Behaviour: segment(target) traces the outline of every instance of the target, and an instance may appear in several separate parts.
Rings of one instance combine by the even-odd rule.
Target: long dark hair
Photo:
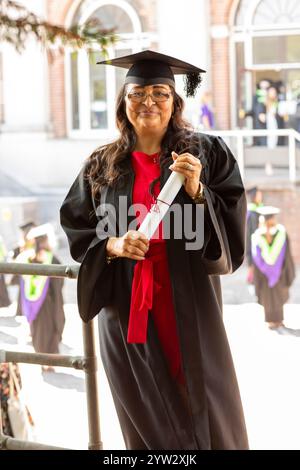
[[[125,101],[126,84],[120,91],[117,99],[116,108],[116,121],[117,127],[120,133],[120,137],[114,142],[104,145],[95,150],[88,159],[85,174],[90,184],[92,192],[92,196],[96,198],[101,190],[105,186],[113,186],[118,183],[122,184],[126,175],[131,171],[128,165],[128,159],[135,148],[136,142],[136,133],[126,114]],[[198,140],[194,134],[191,125],[183,118],[184,102],[182,99],[171,86],[173,97],[173,113],[168,125],[167,130],[161,143],[160,164],[161,169],[168,166],[173,162],[170,151],[174,151],[180,153],[191,150],[193,144],[197,145]],[[158,178],[151,183],[150,190],[151,194]]]

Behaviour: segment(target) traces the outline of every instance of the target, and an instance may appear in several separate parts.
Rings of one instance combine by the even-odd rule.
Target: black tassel
[[[197,91],[197,89],[200,85],[202,80],[202,76],[201,73],[193,72],[186,74],[184,78],[184,90],[187,97],[194,97]]]

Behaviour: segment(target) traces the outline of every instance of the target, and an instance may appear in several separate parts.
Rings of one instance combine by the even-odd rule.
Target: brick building
[[[282,93],[282,101],[292,109],[300,92],[300,3],[292,0],[183,0],[45,0],[19,0],[30,9],[51,22],[69,27],[75,24],[82,24],[92,17],[99,18],[106,29],[114,25],[120,40],[110,53],[111,57],[150,48],[176,56],[207,70],[202,87],[196,98],[186,100],[186,116],[194,125],[198,125],[200,96],[203,90],[211,88],[217,128],[222,130],[253,127],[251,117],[241,121],[239,109],[250,110],[257,83],[264,78],[272,81]],[[63,55],[56,51],[47,56],[36,44],[29,44],[21,57],[7,45],[0,46],[0,111],[2,167],[8,175],[40,194],[46,191],[63,195],[85,157],[102,142],[115,137],[114,110],[115,97],[125,72],[110,67],[99,67],[94,64],[101,56],[96,49],[90,62],[85,52],[66,50]],[[282,220],[286,223],[291,234],[293,249],[300,263],[300,242],[298,221],[295,215],[300,197],[297,184],[290,184],[288,177],[270,180],[256,179],[255,166],[251,177],[245,168],[245,186],[259,181],[268,202],[272,202],[282,208]],[[287,146],[275,149],[281,159],[287,158]],[[256,153],[258,160],[267,158],[266,148]],[[254,149],[248,152],[250,163],[254,161]],[[237,154],[236,140],[228,142]],[[178,79],[177,88],[181,92],[182,82]],[[43,165],[37,164],[43,156]],[[251,140],[244,143],[251,146]],[[287,121],[285,126],[293,125]]]
[[[291,107],[290,116],[286,116],[285,127],[296,127],[291,115],[296,111],[292,109],[300,95],[300,3],[291,1],[231,0],[210,0],[211,64],[213,99],[216,112],[218,129],[233,129],[237,127],[252,127],[252,120],[240,121],[239,116],[239,109],[251,109],[256,86],[262,78],[274,83],[282,94],[283,104]],[[287,177],[271,178],[263,177],[253,174],[251,180],[246,168],[245,175],[245,185],[258,184],[263,191],[265,203],[275,205],[281,208],[280,221],[287,226],[290,235],[294,255],[298,263],[300,262],[299,211],[300,193],[298,184],[290,184]],[[288,161],[287,146],[282,146],[273,150],[271,158],[278,156],[281,160],[281,165]],[[261,147],[257,149],[251,148],[247,150],[253,166],[254,150],[259,150],[257,155],[260,160],[267,158],[267,149]],[[298,151],[298,166],[300,156]],[[296,125],[298,132],[300,127]]]
[[[272,3],[272,9],[268,0],[255,0],[251,2],[244,0],[207,0],[198,2],[190,2],[190,6],[200,26],[201,13],[206,14],[206,20],[201,25],[206,28],[198,48],[192,42],[193,38],[190,31],[187,37],[186,45],[190,45],[193,50],[189,60],[209,69],[204,81],[204,87],[211,87],[218,129],[228,129],[243,125],[238,119],[238,110],[245,107],[251,108],[255,84],[265,77],[275,83],[283,82],[290,99],[300,92],[300,54],[298,45],[300,32],[300,4],[295,6],[291,0],[284,3],[279,0]],[[181,10],[178,5],[187,2],[178,2],[176,7],[171,0],[151,1],[136,0],[108,2],[98,1],[51,0],[46,3],[48,20],[69,26],[75,23],[81,23],[94,16],[101,19],[106,27],[115,25],[113,18],[117,19],[118,25],[117,32],[123,39],[113,54],[120,54],[148,48],[180,53],[170,33],[167,41],[162,39],[166,33],[167,27],[161,27],[161,17],[169,18],[172,3],[173,26],[180,17]],[[78,135],[82,132],[85,136],[96,127],[99,136],[99,129],[112,130],[114,123],[109,111],[115,97],[115,90],[110,89],[102,90],[102,100],[107,102],[107,110],[98,110],[93,113],[98,115],[93,124],[86,108],[86,103],[89,99],[87,88],[93,84],[88,80],[110,83],[116,79],[114,70],[103,72],[91,65],[88,74],[85,54],[68,54],[64,57],[58,55],[49,65],[50,98],[52,123],[55,136]],[[190,20],[187,3],[184,15]],[[71,84],[71,90],[65,89],[67,75],[67,83]],[[207,51],[203,51],[203,38],[207,37],[204,45]],[[184,41],[182,37],[176,43]]]
[[[110,57],[119,56],[137,52],[144,49],[151,49],[164,51],[174,55],[175,49],[180,57],[202,67],[207,67],[208,48],[196,51],[185,47],[181,54],[182,44],[182,39],[173,28],[180,19],[184,8],[185,14],[190,21],[193,16],[193,12],[197,12],[199,21],[204,7],[205,1],[189,0],[185,6],[182,1],[175,4],[167,0],[160,1],[154,0],[149,1],[141,0],[118,0],[110,2],[97,1],[51,0],[47,2],[47,18],[53,23],[57,22],[69,27],[75,24],[81,24],[92,18],[99,19],[105,28],[116,27],[116,33],[120,39],[114,49],[110,51]],[[51,125],[53,133],[57,137],[69,136],[75,138],[95,138],[105,138],[114,134],[115,130],[114,115],[114,105],[117,92],[120,87],[125,71],[107,67],[100,67],[95,65],[96,61],[101,59],[101,55],[96,49],[89,61],[84,51],[75,52],[67,51],[64,56],[58,55],[49,63],[50,100],[51,112]],[[194,29],[194,33],[189,33],[187,44],[191,44],[196,40],[203,44],[208,27],[209,16],[205,15],[202,21],[204,28]],[[198,106],[190,100],[189,105],[189,117],[198,116]],[[190,14],[184,7],[190,5]]]

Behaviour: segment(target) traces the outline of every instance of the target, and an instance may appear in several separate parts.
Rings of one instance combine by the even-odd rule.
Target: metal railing
[[[244,143],[244,139],[248,137],[257,137],[261,136],[265,137],[278,136],[284,136],[288,138],[289,171],[289,179],[293,184],[296,180],[296,141],[300,142],[300,133],[293,129],[277,129],[271,130],[264,129],[260,130],[256,129],[251,130],[245,129],[211,131],[204,131],[199,128],[199,132],[205,132],[209,134],[224,137],[234,137],[237,141],[237,159],[242,177],[244,178],[245,174],[245,160],[244,156],[245,150]]]
[[[83,370],[85,374],[87,409],[89,436],[88,450],[103,450],[101,438],[100,425],[99,400],[97,374],[97,363],[94,328],[94,320],[87,323],[82,323],[83,333],[83,344],[84,356],[77,356],[63,355],[0,350],[0,363],[5,362],[12,362],[33,364],[66,367]],[[45,275],[51,277],[65,277],[73,279],[77,278],[79,267],[75,265],[71,266],[56,265],[12,263],[0,263],[0,274],[18,274],[23,275],[27,274]],[[0,449],[13,450],[57,450],[62,448],[34,442],[19,440],[2,433],[2,426],[0,426]]]

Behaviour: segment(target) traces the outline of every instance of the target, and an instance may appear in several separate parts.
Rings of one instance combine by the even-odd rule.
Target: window
[[[235,66],[232,70],[232,75],[235,85],[235,97],[231,112],[233,124],[242,126],[244,121],[239,120],[236,109],[251,109],[253,95],[260,80],[266,78],[279,87],[281,82],[285,90],[285,100],[295,100],[299,89],[300,77],[300,35],[299,31],[300,17],[300,1],[292,0],[240,0],[233,16],[232,35],[232,56],[235,61]]]
[[[246,0],[241,0],[238,7],[235,18],[235,25],[240,26],[245,25],[250,19],[253,26],[266,25],[272,25],[300,23],[300,2],[293,0],[263,0],[259,1],[253,0],[252,1]]]
[[[0,51],[0,124],[3,124],[4,122],[4,104],[3,87],[3,64],[2,55]]]
[[[116,34],[133,33],[133,25],[131,20],[126,12],[121,8],[117,6],[113,5],[104,5],[96,10],[91,16],[90,19],[93,18],[97,19],[106,29],[115,28]]]
[[[105,129],[108,127],[107,112],[107,95],[106,91],[107,83],[106,78],[105,67],[97,65],[96,62],[102,60],[101,54],[97,53],[93,53],[90,59],[90,74],[90,109],[91,129]]]
[[[269,24],[283,24],[300,23],[300,3],[293,0],[263,0],[259,2],[253,17],[253,25]]]
[[[245,66],[244,61],[244,42],[236,42],[236,48],[235,52],[236,54],[235,58],[236,68],[237,79],[236,100],[237,102],[235,119],[241,125],[243,121],[240,121],[239,114],[239,109],[246,109],[245,96],[245,77],[244,70]]]
[[[273,64],[296,63],[300,63],[300,35],[290,35],[286,36],[282,35],[277,36],[255,37],[253,39],[253,64]]]
[[[93,51],[88,59],[84,51],[70,53],[67,78],[70,83],[69,104],[69,120],[70,132],[74,131],[88,133],[98,132],[115,133],[115,109],[116,97],[123,83],[127,70],[108,66],[97,65],[98,62],[104,59],[98,49]],[[115,46],[109,52],[109,57],[116,57],[133,53],[148,48],[152,41],[151,34],[141,32],[141,25],[138,16],[132,6],[126,0],[114,0],[106,4],[100,0],[87,0],[81,3],[73,18],[73,23],[83,24],[94,19],[101,22],[101,26],[105,29],[115,28],[115,31],[119,38]]]
[[[73,52],[72,54],[71,52],[71,77],[72,101],[71,105],[72,109],[72,125],[73,129],[79,129],[79,114],[78,91],[78,76],[77,72],[78,68],[78,54],[77,52]]]

